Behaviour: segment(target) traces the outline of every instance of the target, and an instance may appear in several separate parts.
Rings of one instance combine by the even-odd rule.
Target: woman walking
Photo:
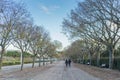
[[[67,68],[68,65],[68,60],[66,58],[65,62]]]

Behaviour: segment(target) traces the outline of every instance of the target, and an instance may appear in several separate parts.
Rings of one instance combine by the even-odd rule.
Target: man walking
[[[71,59],[68,60],[69,68],[71,65]]]

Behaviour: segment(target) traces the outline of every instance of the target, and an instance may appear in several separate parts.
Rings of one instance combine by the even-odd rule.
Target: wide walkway
[[[66,68],[63,61],[60,61],[62,62],[58,62],[60,63],[55,66],[37,75],[32,78],[31,80],[101,80],[97,78],[96,78],[91,75],[90,75],[87,73],[77,68],[72,65],[73,66],[69,67]]]
[[[17,73],[13,73],[15,72],[10,71],[10,69],[8,69],[8,72],[11,72],[9,75],[6,75],[3,73],[4,76],[2,76],[1,75],[0,80],[102,80],[100,79],[99,79],[90,75],[89,74],[85,72],[80,69],[79,69],[72,65],[71,67],[66,67],[64,63],[64,61],[60,61],[58,62],[54,63],[56,64],[51,64],[53,65],[49,68],[45,68],[47,69],[40,71],[36,68],[37,70],[33,72],[29,71],[28,71],[24,73],[24,71],[20,72],[22,71],[19,72],[19,70]],[[21,77],[21,73],[25,75],[23,75]],[[49,64],[48,66],[50,66]],[[4,72],[4,69],[3,70]]]

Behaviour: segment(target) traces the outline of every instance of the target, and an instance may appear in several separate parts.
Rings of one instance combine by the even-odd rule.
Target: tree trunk
[[[43,66],[45,66],[44,55],[43,57]]]
[[[39,68],[41,65],[41,57],[39,57]]]
[[[84,54],[82,57],[82,64],[84,64]]]
[[[52,64],[53,63],[52,58],[51,56],[50,58],[50,64]]]
[[[22,56],[21,68],[21,72],[23,70],[24,60],[24,52],[22,50],[22,54],[21,52]]]
[[[90,52],[89,54],[89,65],[93,64],[92,63],[92,56]]]
[[[2,49],[0,59],[0,70],[2,67],[2,62],[3,56],[5,49],[3,46]]]
[[[113,68],[114,56],[114,49],[111,47],[109,47],[109,69],[112,69]]]
[[[100,67],[100,52],[98,52],[97,57],[97,66]]]
[[[35,56],[34,54],[33,59],[32,68],[34,68],[35,60]]]

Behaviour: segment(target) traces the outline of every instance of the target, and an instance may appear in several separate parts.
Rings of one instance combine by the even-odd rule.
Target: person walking
[[[69,68],[71,65],[71,59],[68,60]]]
[[[66,58],[65,62],[67,68],[68,65],[68,60]]]

